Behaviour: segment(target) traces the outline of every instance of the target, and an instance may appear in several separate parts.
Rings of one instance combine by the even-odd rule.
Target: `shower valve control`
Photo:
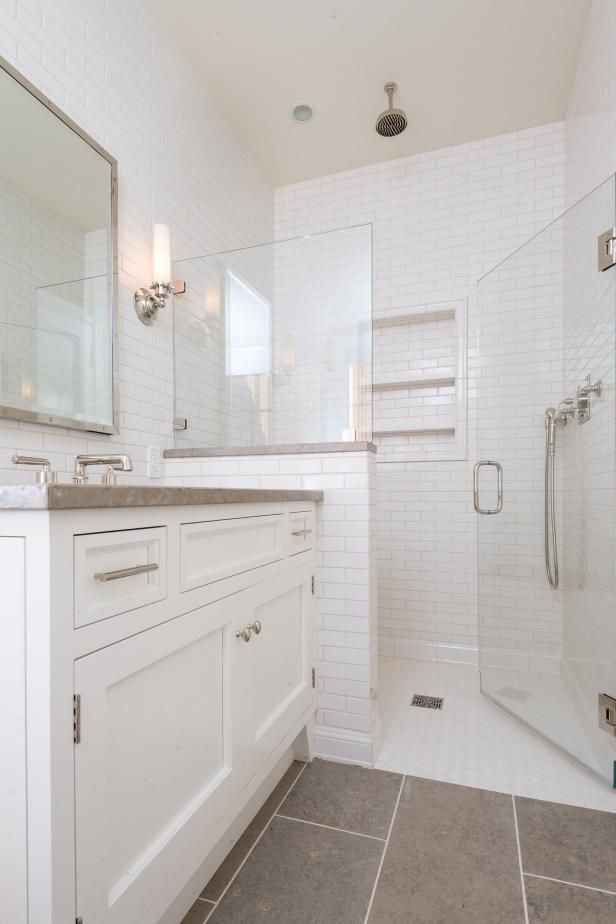
[[[602,390],[602,383],[600,380],[595,383],[591,383],[591,375],[587,375],[585,384],[578,387],[576,395],[576,407],[578,419],[578,423],[584,423],[591,417],[591,396],[600,397]]]
[[[600,728],[612,736],[616,736],[616,698],[612,697],[604,693],[598,694],[598,723]]]

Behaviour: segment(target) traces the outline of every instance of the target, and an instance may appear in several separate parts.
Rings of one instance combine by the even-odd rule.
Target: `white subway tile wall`
[[[266,241],[272,238],[272,188],[205,91],[194,70],[140,0],[4,0],[0,5],[0,53],[119,160],[120,406],[120,435],[110,438],[4,420],[0,421],[0,466],[3,481],[23,481],[25,475],[11,467],[10,457],[16,450],[47,455],[58,472],[71,472],[73,456],[82,451],[104,451],[106,447],[129,452],[136,463],[132,481],[146,478],[146,447],[151,444],[167,447],[172,444],[173,389],[171,307],[163,311],[152,328],[143,327],[132,310],[132,290],[151,282],[151,225],[156,220],[171,225],[173,254],[177,259]]]
[[[560,122],[321,178],[275,190],[276,238],[368,222],[374,225],[374,315],[377,319],[427,304],[469,299],[469,344],[476,338],[475,292],[476,280],[564,210],[564,126]],[[468,461],[377,462],[377,535],[379,570],[379,637],[384,653],[471,660],[477,656],[476,516],[472,504],[472,462],[477,438],[470,421]],[[405,347],[394,361],[406,363],[409,350]],[[512,305],[511,324],[517,319]]]
[[[324,491],[324,502],[317,507],[317,609],[318,617],[316,666],[317,674],[318,708],[316,719],[316,747],[318,755],[371,765],[379,748],[380,734],[376,697],[377,683],[377,643],[375,501],[375,455],[370,451],[333,453],[268,455],[259,457],[236,456],[185,460],[167,459],[167,483],[212,487],[319,489]]]

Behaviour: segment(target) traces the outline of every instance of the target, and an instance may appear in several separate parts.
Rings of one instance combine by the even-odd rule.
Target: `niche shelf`
[[[412,312],[406,314],[385,316],[373,319],[373,329],[381,329],[390,327],[403,326],[414,324],[424,323],[455,319],[456,315],[456,308],[448,307],[433,310]]]
[[[373,324],[374,338],[374,381],[372,386],[374,419],[373,439],[384,440],[379,449],[379,461],[429,461],[433,459],[463,459],[466,455],[466,300],[452,302],[424,305],[375,319]],[[442,422],[434,419],[442,416]]]
[[[455,375],[452,373],[449,375],[443,375],[412,377],[396,380],[383,380],[374,382],[372,388],[373,392],[382,391],[392,391],[403,390],[411,388],[425,388],[449,386],[454,386],[456,379]]]
[[[377,431],[373,431],[373,438],[376,437],[409,436],[436,434],[445,434],[454,435],[457,429],[452,425],[451,427],[427,427],[407,428]]]

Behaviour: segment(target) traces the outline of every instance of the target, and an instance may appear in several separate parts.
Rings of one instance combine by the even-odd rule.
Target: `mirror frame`
[[[80,420],[7,406],[0,404],[0,417],[110,435],[119,433],[119,360],[118,337],[118,164],[117,160],[44,94],[18,71],[4,58],[0,55],[0,68],[18,83],[109,163],[111,170],[111,249],[109,270],[110,278],[108,284],[108,309],[111,313],[112,411],[112,424],[103,424],[88,420]]]

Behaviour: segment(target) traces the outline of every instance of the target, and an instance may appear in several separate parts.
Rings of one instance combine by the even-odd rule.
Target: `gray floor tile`
[[[439,782],[406,777],[368,924],[524,924],[523,899],[511,796]]]
[[[613,924],[616,920],[616,896],[609,894],[546,880],[532,878],[525,876],[528,909],[529,913],[529,924]]]
[[[214,908],[214,904],[203,900],[197,899],[183,919],[181,924],[204,924],[204,922],[209,921]]]
[[[386,838],[398,795],[402,776],[398,774],[316,759],[308,766],[280,809],[280,814],[382,838]]]
[[[265,921],[269,924],[363,924],[384,844],[376,840],[292,820],[275,817],[213,913],[208,924],[252,924]]]
[[[537,800],[516,797],[516,805],[523,867],[526,872],[616,892],[616,814]]]
[[[294,761],[286,773],[220,866],[202,892],[200,897],[214,901],[217,901],[231,879],[276,810],[279,804],[304,767],[302,762]]]

